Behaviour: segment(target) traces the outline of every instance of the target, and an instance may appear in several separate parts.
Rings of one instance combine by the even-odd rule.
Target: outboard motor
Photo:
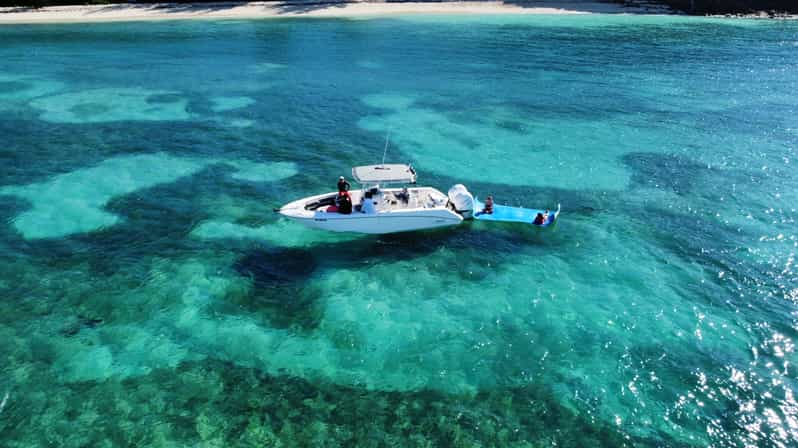
[[[474,208],[474,199],[471,193],[467,190],[465,186],[461,184],[456,184],[449,189],[448,196],[450,202],[454,208],[455,211],[461,215],[465,219],[469,219],[473,218]]]

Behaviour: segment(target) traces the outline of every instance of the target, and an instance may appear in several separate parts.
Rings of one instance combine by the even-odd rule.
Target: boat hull
[[[444,206],[429,208],[424,207],[382,211],[375,213],[365,213],[354,211],[350,214],[342,214],[335,212],[328,212],[321,210],[306,210],[305,205],[329,197],[332,193],[328,193],[303,199],[287,204],[278,210],[280,214],[287,218],[312,228],[335,232],[348,232],[370,234],[383,234],[407,232],[459,225],[463,220],[462,216]]]
[[[371,234],[384,234],[406,232],[458,225],[462,222],[462,218],[454,214],[441,214],[434,216],[427,212],[421,215],[404,214],[362,216],[351,219],[336,219],[329,216],[320,216],[312,218],[289,218],[312,228],[336,232],[349,232]]]

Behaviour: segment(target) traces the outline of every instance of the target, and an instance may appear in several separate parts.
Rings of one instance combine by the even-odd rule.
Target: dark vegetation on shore
[[[632,5],[643,3],[650,5],[655,4],[662,4],[667,5],[676,10],[691,14],[701,15],[708,14],[747,14],[764,12],[773,15],[788,13],[798,13],[798,0],[643,0],[614,0],[616,3],[622,3]],[[60,5],[129,3],[131,4],[154,3],[145,1],[94,0],[0,0],[0,6],[9,7],[24,7],[35,8]],[[285,0],[284,3],[317,3],[321,4],[336,3],[344,3],[348,0]],[[225,2],[225,0],[164,0],[164,3],[216,3]],[[536,0],[508,0],[508,3],[519,4],[528,4],[533,7]],[[418,1],[445,1],[443,0],[383,0],[387,2]],[[613,0],[596,0],[600,1],[612,2]]]
[[[798,0],[661,0],[661,2],[677,10],[699,15],[733,13],[743,14],[760,12],[779,13],[798,13]]]

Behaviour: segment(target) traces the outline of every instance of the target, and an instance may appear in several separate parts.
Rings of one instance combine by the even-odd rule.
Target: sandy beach
[[[0,24],[23,24],[46,23],[194,19],[201,18],[258,18],[281,17],[360,17],[408,14],[589,14],[593,13],[612,14],[638,14],[671,12],[666,8],[654,5],[644,5],[631,7],[612,3],[561,0],[557,1],[511,2],[493,1],[465,2],[437,2],[433,3],[365,1],[295,1],[288,1],[236,3],[232,2],[183,4],[177,3],[90,5],[55,6],[42,8],[12,7],[0,8]]]

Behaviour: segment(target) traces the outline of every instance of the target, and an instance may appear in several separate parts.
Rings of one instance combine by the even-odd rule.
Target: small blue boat
[[[483,213],[480,211],[484,209],[484,204],[476,198],[474,198],[474,219],[482,221],[513,222],[525,223],[537,227],[548,227],[555,224],[560,213],[561,208],[559,203],[556,211],[531,209],[501,205],[494,203],[493,208],[493,213]],[[543,224],[534,224],[534,221],[539,212],[545,217]]]

